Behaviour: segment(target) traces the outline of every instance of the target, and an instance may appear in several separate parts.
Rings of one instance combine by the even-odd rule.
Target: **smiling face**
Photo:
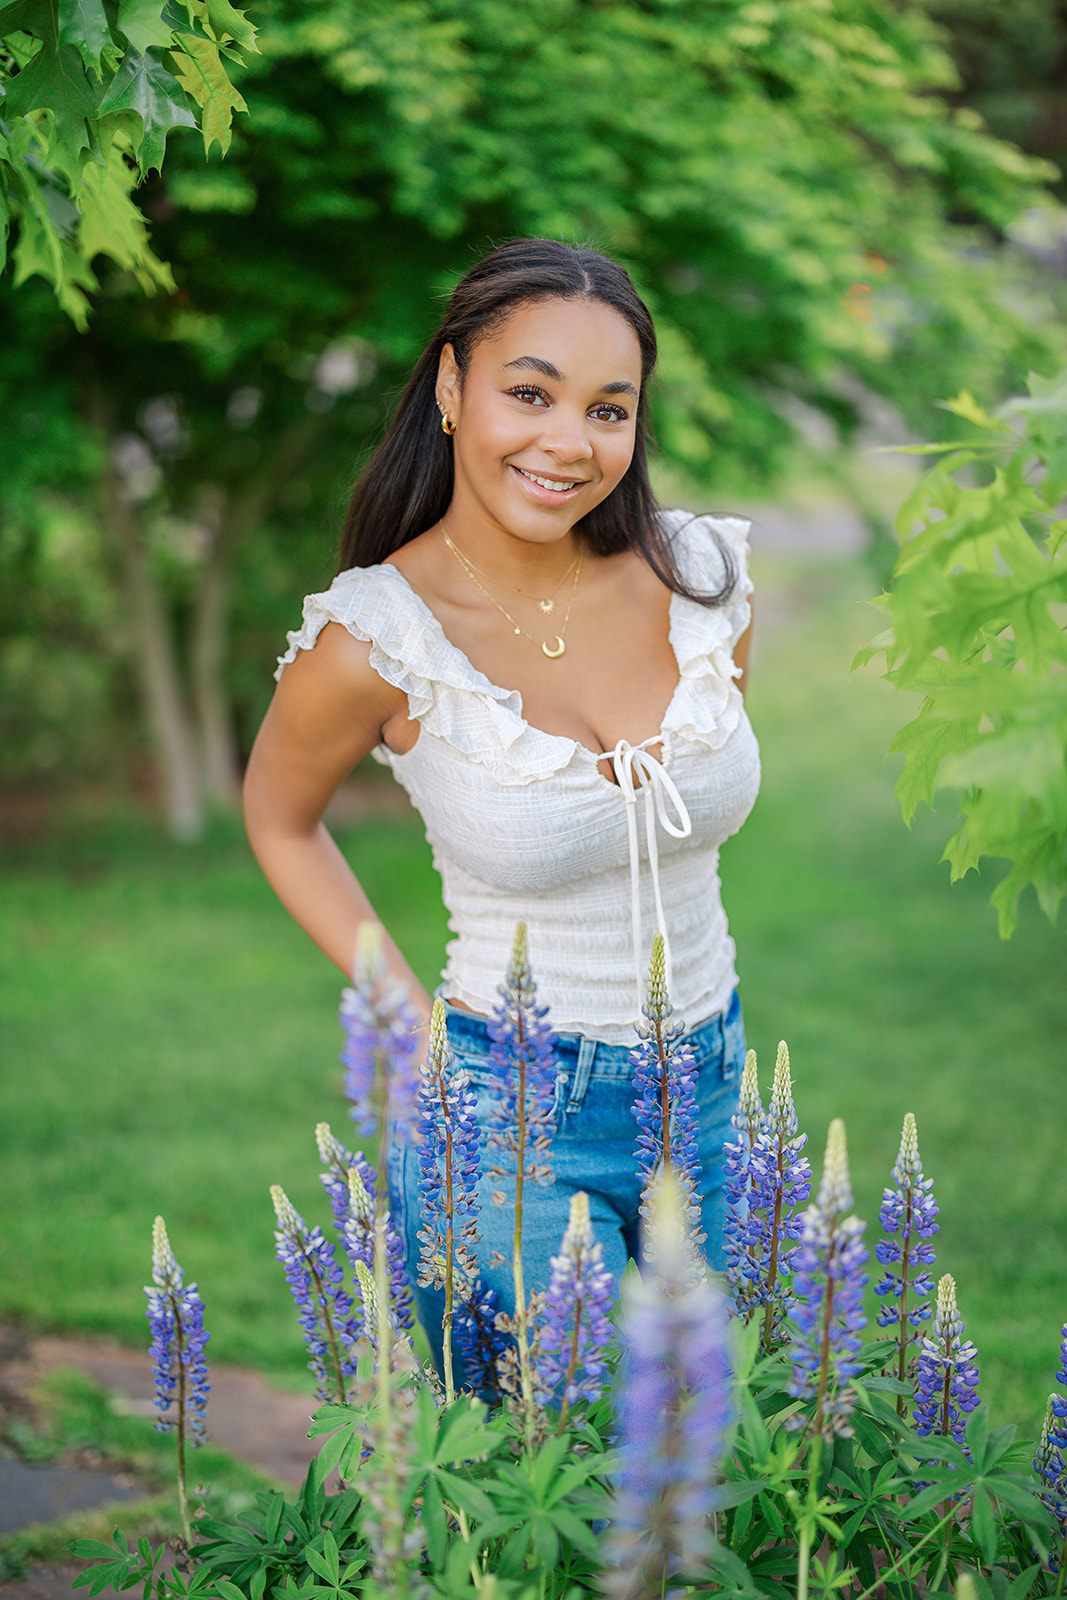
[[[641,352],[637,336],[625,318],[599,300],[550,298],[517,307],[498,330],[475,345],[461,379],[450,344],[442,351],[436,397],[456,422],[454,441],[455,488],[447,519],[450,528],[469,543],[506,534],[533,543],[554,544],[615,489],[629,467],[634,448],[636,416],[642,378]]]

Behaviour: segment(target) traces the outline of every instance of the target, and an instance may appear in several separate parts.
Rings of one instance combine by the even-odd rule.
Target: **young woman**
[[[699,1071],[703,1212],[710,1261],[722,1264],[721,1153],[735,1106],[744,1045],[731,942],[719,894],[718,846],[744,822],[758,792],[758,750],[739,694],[750,622],[744,522],[657,511],[647,475],[644,413],[657,346],[650,316],[624,271],[601,255],[545,240],[516,240],[490,253],[456,288],[443,323],[418,362],[387,434],[356,489],[333,587],[307,600],[248,768],[245,805],[250,840],[268,878],[293,915],[347,976],[360,923],[375,913],[321,821],[329,797],[368,751],[389,764],[425,819],[454,934],[442,980],[451,1045],[481,1094],[486,1088],[487,1025],[519,920],[526,921],[533,973],[560,1043],[552,1184],[535,1190],[523,1220],[526,1285],[544,1288],[575,1189],[587,1190],[606,1263],[617,1278],[638,1246],[630,1054],[654,932],[666,936],[674,1010],[686,1020]],[[388,1157],[393,1218],[418,1259],[415,1153],[395,1141]],[[510,1268],[492,1263],[493,1250],[508,1259],[512,1219],[485,1199],[481,1219],[486,1280],[510,1310]],[[432,1292],[419,1291],[419,1314],[439,1360],[441,1308]],[[431,1001],[389,940],[388,959],[427,1018]]]

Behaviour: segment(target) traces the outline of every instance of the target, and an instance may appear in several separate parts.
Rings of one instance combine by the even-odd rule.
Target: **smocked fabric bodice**
[[[413,748],[401,756],[380,745],[374,755],[389,765],[423,816],[453,934],[443,977],[446,995],[486,1014],[494,1008],[518,920],[527,924],[531,965],[556,1031],[578,1031],[610,1043],[631,1043],[638,1004],[636,968],[645,971],[657,926],[669,941],[672,998],[678,1015],[693,1026],[724,1007],[735,985],[734,951],[720,897],[718,850],[751,811],[759,785],[759,752],[735,681],[734,648],[749,622],[746,522],[733,518],[691,518],[681,511],[663,514],[685,578],[696,590],[718,590],[724,569],[715,534],[730,551],[739,576],[727,604],[712,608],[672,595],[669,634],[680,677],[657,734],[640,745],[599,752],[526,723],[519,693],[493,685],[446,636],[434,615],[393,565],[348,570],[324,593],[307,597],[302,628],[292,633],[278,673],[333,620],[371,645],[370,663],[383,679],[404,691],[420,732]],[[618,783],[607,779],[597,763],[613,756]]]

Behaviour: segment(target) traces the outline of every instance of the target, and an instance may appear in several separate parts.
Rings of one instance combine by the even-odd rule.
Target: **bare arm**
[[[245,821],[250,843],[268,880],[294,918],[346,976],[350,977],[359,923],[377,919],[371,905],[322,820],[327,803],[351,770],[383,738],[383,730],[391,721],[407,722],[407,698],[376,675],[369,663],[370,646],[352,637],[340,624],[329,623],[312,650],[299,652],[282,676],[254,746],[244,785]],[[387,934],[384,947],[390,970],[407,984],[421,1022],[430,1016],[430,999]]]

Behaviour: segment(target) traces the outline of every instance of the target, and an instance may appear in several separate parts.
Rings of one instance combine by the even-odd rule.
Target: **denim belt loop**
[[[597,1049],[598,1041],[582,1037],[580,1041],[577,1061],[571,1091],[570,1099],[566,1108],[568,1113],[580,1112],[588,1086]]]

